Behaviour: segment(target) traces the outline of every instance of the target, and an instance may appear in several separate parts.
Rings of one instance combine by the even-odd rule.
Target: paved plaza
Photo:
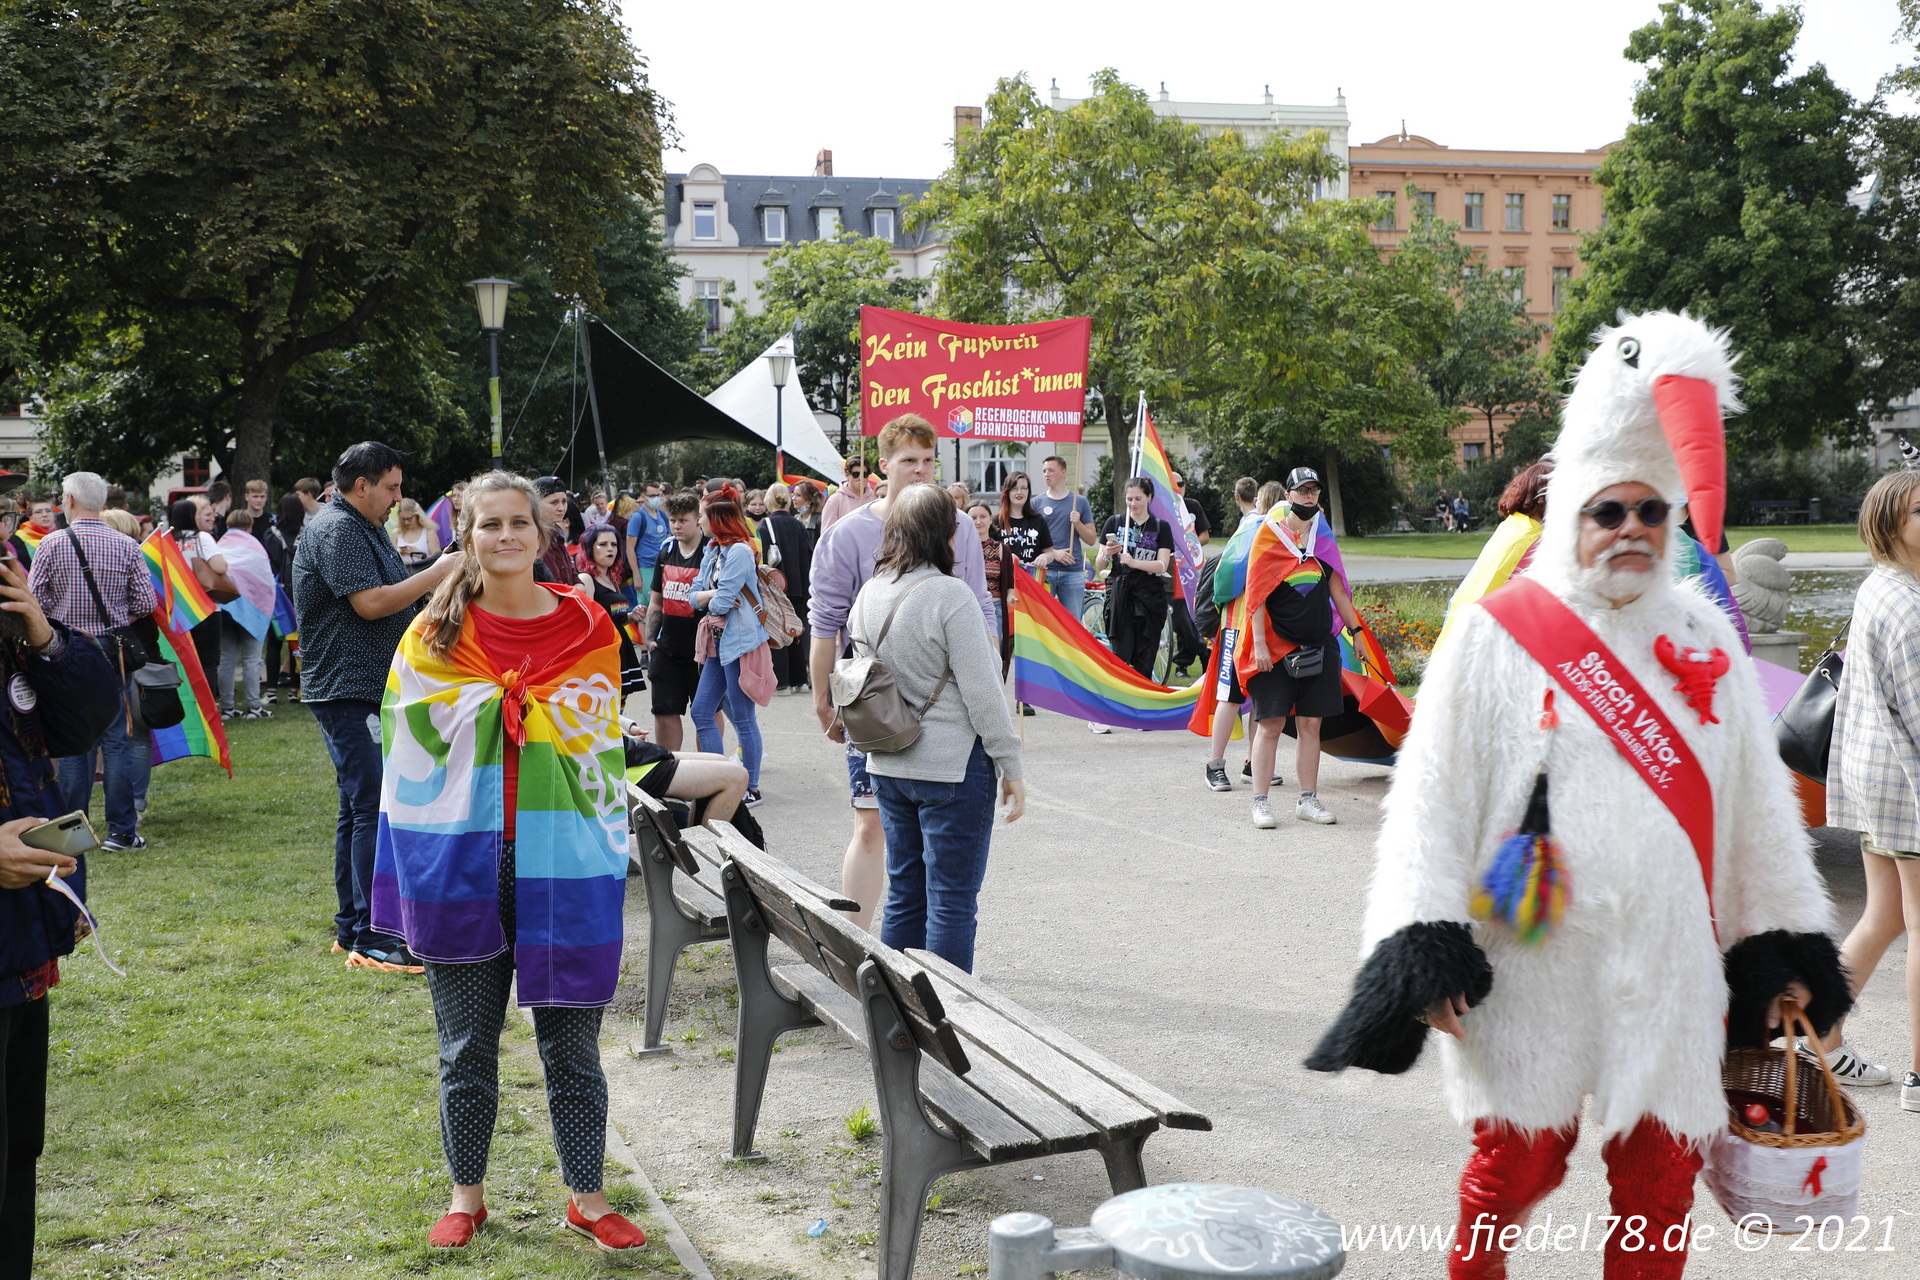
[[[1269,833],[1252,829],[1238,743],[1228,753],[1236,791],[1215,795],[1202,784],[1205,743],[1188,733],[1089,733],[1082,723],[1045,713],[1025,721],[1028,816],[996,834],[980,911],[979,976],[1049,1021],[1211,1116],[1213,1132],[1158,1132],[1146,1145],[1148,1179],[1238,1182],[1294,1194],[1356,1229],[1451,1225],[1456,1183],[1468,1144],[1448,1117],[1433,1051],[1407,1076],[1310,1074],[1298,1064],[1346,1000],[1388,769],[1323,761],[1320,792],[1340,824],[1323,828],[1291,820],[1291,741],[1283,752],[1282,827]],[[695,950],[683,964],[667,1029],[673,1054],[635,1060],[646,911],[636,880],[629,908],[628,979],[606,1040],[615,1124],[716,1275],[870,1278],[879,1139],[855,1143],[843,1121],[874,1094],[866,1059],[825,1030],[794,1034],[775,1057],[758,1137],[766,1165],[729,1164],[732,957],[725,944]],[[1897,1086],[1853,1091],[1869,1120],[1862,1212],[1875,1221],[1869,1234],[1851,1228],[1836,1250],[1780,1238],[1751,1253],[1735,1248],[1730,1225],[1701,1187],[1695,1220],[1716,1230],[1689,1266],[1689,1277],[1809,1276],[1909,1278],[1919,1273],[1920,1116],[1899,1111]],[[1097,1153],[1087,1152],[959,1175],[937,1184],[916,1274],[935,1278],[984,1270],[987,1223],[998,1213],[1027,1208],[1077,1226],[1108,1193]],[[818,733],[807,698],[777,698],[760,716],[768,747],[761,815],[772,851],[821,881],[835,885],[848,828],[842,758]],[[1851,1027],[1856,1039],[1884,1061],[1907,1047],[1899,944],[1884,960]],[[1583,1138],[1568,1180],[1533,1220],[1581,1224],[1607,1207],[1597,1142]],[[1821,831],[1820,857],[1846,928],[1858,914],[1862,893],[1857,847],[1844,833]],[[1443,1276],[1439,1252],[1382,1252],[1377,1234],[1370,1248],[1350,1253],[1348,1276]],[[1514,1258],[1514,1276],[1599,1277],[1600,1258],[1544,1251]]]

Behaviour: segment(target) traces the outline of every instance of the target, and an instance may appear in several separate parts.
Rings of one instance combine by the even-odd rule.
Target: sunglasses
[[[1657,495],[1644,499],[1636,505],[1630,506],[1618,500],[1608,499],[1581,509],[1581,514],[1589,517],[1604,530],[1615,530],[1623,525],[1629,512],[1635,513],[1643,527],[1655,528],[1665,524],[1671,509],[1670,504]]]

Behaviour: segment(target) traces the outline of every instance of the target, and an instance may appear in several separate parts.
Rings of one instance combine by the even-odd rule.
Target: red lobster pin
[[[1698,712],[1700,723],[1720,723],[1711,711],[1716,682],[1729,670],[1730,661],[1725,651],[1717,647],[1705,652],[1691,648],[1677,650],[1667,636],[1661,635],[1654,641],[1654,653],[1661,665],[1679,679],[1673,690],[1683,694],[1688,704]]]

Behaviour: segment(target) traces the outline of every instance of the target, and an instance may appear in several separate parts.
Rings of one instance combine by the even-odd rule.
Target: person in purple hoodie
[[[808,623],[811,634],[809,664],[815,710],[825,734],[837,744],[846,740],[829,696],[829,675],[844,647],[847,616],[860,589],[874,573],[890,499],[883,496],[844,515],[823,531],[812,561]],[[854,828],[842,867],[842,894],[860,905],[850,916],[862,929],[868,927],[884,886],[885,840],[865,755],[847,748],[847,763]],[[880,462],[891,496],[909,485],[935,481],[937,439],[933,426],[917,414],[905,414],[887,423],[877,437]],[[986,585],[983,554],[971,519],[955,511],[954,573],[972,588],[980,606],[987,636],[995,636],[995,613]]]

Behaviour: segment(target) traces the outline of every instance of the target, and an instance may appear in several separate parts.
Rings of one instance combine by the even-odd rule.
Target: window
[[[1025,469],[1025,446],[1002,441],[967,445],[964,450],[965,468],[964,481],[974,493],[997,492],[1008,474]]]
[[[818,238],[822,240],[837,239],[841,232],[841,212],[838,208],[824,207],[816,211]]]
[[[716,279],[694,280],[694,296],[697,307],[705,314],[706,332],[710,335],[718,332],[721,327],[721,310],[722,282]]]
[[[1511,302],[1517,307],[1525,305],[1524,268],[1509,266],[1502,269],[1502,277],[1509,282],[1509,294]]]
[[[872,221],[873,235],[890,243],[895,240],[895,210],[882,208],[872,210]]]
[[[1525,230],[1525,196],[1521,193],[1507,193],[1504,198],[1505,206],[1505,231],[1516,232]]]
[[[1469,192],[1464,195],[1464,206],[1463,229],[1473,231],[1485,230],[1485,205],[1484,192]]]
[[[1396,197],[1393,191],[1376,191],[1376,198],[1386,203],[1386,210],[1381,218],[1375,225],[1377,229],[1387,231],[1396,230],[1395,212],[1396,206]]]
[[[1551,226],[1554,231],[1571,231],[1571,194],[1556,194],[1551,197]]]
[[[1436,193],[1432,191],[1418,191],[1415,197],[1423,213],[1430,216],[1435,212],[1436,198]]]
[[[1462,457],[1465,464],[1470,467],[1485,459],[1485,444],[1481,442],[1463,442],[1462,447]]]
[[[1552,309],[1556,314],[1564,309],[1567,286],[1571,281],[1573,269],[1569,267],[1553,267],[1552,272]]]
[[[693,237],[697,240],[718,240],[717,219],[717,206],[712,203],[696,203],[693,207]]]
[[[784,242],[786,238],[786,209],[779,207],[769,207],[764,209],[762,214],[763,226],[763,238],[769,242]]]
[[[184,487],[201,487],[210,484],[211,462],[207,457],[182,457],[182,468],[183,474],[182,483]]]

